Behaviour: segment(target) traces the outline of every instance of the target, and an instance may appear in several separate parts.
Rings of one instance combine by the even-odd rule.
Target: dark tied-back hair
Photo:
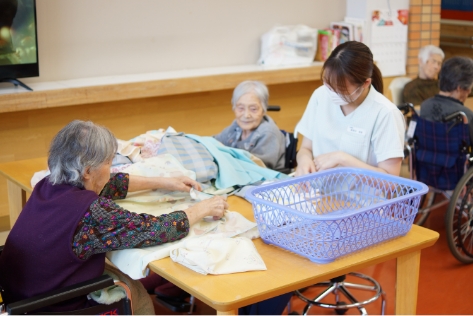
[[[322,69],[321,79],[332,88],[336,87],[336,91],[342,94],[349,95],[345,82],[345,78],[354,85],[361,86],[368,78],[372,78],[372,84],[378,92],[383,93],[384,87],[381,73],[379,69],[373,62],[373,55],[369,48],[363,43],[356,41],[348,41],[339,45],[334,49],[329,57],[325,62]]]
[[[446,60],[443,64],[439,76],[439,87],[440,91],[451,92],[455,90],[459,87],[464,90],[469,90],[473,82],[473,61],[471,58],[456,56]]]

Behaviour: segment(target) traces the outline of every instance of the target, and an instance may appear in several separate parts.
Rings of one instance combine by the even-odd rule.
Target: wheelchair
[[[412,104],[404,104],[397,107],[406,115],[410,115],[409,127],[406,134],[405,155],[409,163],[410,178],[424,183],[430,187],[428,197],[423,199],[414,223],[418,225],[423,225],[432,211],[442,206],[448,205],[445,217],[446,232],[449,248],[453,256],[459,261],[466,264],[473,263],[473,167],[473,161],[468,120],[464,112],[455,112],[445,117],[442,122],[434,122],[423,119],[416,112]],[[438,196],[443,196],[440,202]]]
[[[117,282],[107,275],[102,276],[80,283],[55,290],[16,302],[4,302],[2,298],[6,296],[0,285],[0,301],[0,314],[16,315],[23,314],[57,314],[62,315],[66,314],[73,315],[92,315],[96,314],[105,315],[132,315],[131,292],[127,285],[122,282]],[[87,295],[92,292],[107,288],[114,285],[120,286],[124,288],[127,295],[120,300],[109,305],[100,304],[95,306],[88,307],[83,309],[56,313],[46,312],[34,312],[43,308],[77,297]],[[0,256],[3,249],[3,246],[0,246]]]
[[[296,157],[297,155],[297,150],[298,140],[294,133],[288,132],[284,130],[281,130],[286,139],[285,163],[284,168],[276,170],[282,173],[288,174],[292,173],[297,165]],[[267,105],[267,111],[280,111],[281,107],[277,105]]]

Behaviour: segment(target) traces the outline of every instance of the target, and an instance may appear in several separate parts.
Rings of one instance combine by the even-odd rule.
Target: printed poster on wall
[[[408,25],[408,9],[400,10],[373,10],[371,18],[371,48],[375,62],[380,69],[383,76],[397,76],[406,74],[407,37]]]

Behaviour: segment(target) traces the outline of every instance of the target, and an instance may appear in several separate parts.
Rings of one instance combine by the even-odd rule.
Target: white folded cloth
[[[170,256],[172,260],[185,266],[188,268],[205,275],[210,274],[226,274],[259,270],[267,270],[264,262],[250,239],[245,237],[233,237],[235,238],[223,237],[217,238],[211,235],[206,235],[201,237],[187,240],[183,246],[171,251]]]
[[[51,174],[50,173],[49,169],[45,169],[47,170],[41,170],[37,172],[35,172],[31,180],[30,181],[31,187],[34,188],[37,183],[47,176]]]
[[[119,301],[127,296],[125,290],[120,286],[114,285],[104,289],[93,292],[88,295],[95,301],[101,304],[104,304],[109,305]]]
[[[150,262],[168,257],[173,250],[184,247],[185,243],[189,240],[205,236],[209,238],[218,239],[240,236],[244,236],[249,239],[259,238],[259,233],[255,223],[248,220],[237,212],[227,211],[222,220],[210,221],[201,221],[191,226],[188,236],[178,241],[167,243],[161,245],[144,248],[136,248],[107,252],[106,257],[123,272],[127,274],[134,279],[144,278],[148,272],[147,266]],[[134,206],[145,206],[145,204],[134,204]]]

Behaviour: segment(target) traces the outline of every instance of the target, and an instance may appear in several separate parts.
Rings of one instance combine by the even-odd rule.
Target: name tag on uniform
[[[366,133],[364,129],[350,126],[348,128],[347,126],[347,131],[351,133],[356,134],[362,136],[364,136]]]

